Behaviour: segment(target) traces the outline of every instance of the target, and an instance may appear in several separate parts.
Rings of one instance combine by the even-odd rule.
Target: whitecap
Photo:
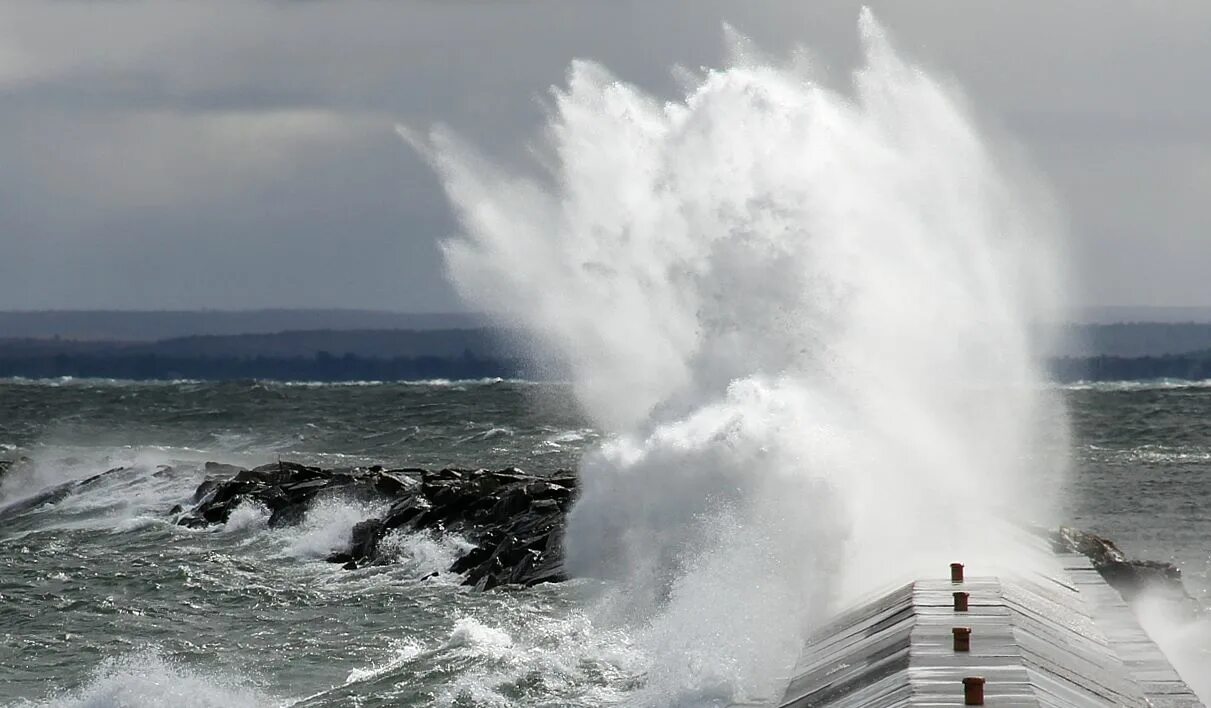
[[[323,497],[315,500],[307,511],[300,525],[280,531],[280,535],[286,541],[283,553],[292,557],[306,559],[322,559],[333,553],[347,549],[350,541],[353,526],[362,521],[379,516],[386,510],[386,504],[360,502],[338,497]]]
[[[87,683],[77,690],[53,692],[40,701],[17,704],[26,708],[155,708],[165,706],[180,708],[255,708],[278,703],[248,685],[246,681],[232,676],[193,669],[166,658],[153,649],[102,661]]]
[[[439,579],[461,557],[476,546],[457,534],[444,534],[433,531],[411,531],[397,530],[389,533],[380,541],[378,548],[380,556],[403,568],[409,575],[420,578],[436,573]],[[451,574],[444,576],[452,582],[457,581],[457,576]]]
[[[350,671],[345,681],[346,685],[365,681],[373,679],[398,669],[402,667],[422,653],[424,648],[422,643],[412,640],[404,640],[396,643],[392,657],[383,663],[364,668],[355,668]]]
[[[265,528],[270,515],[269,510],[263,505],[255,501],[245,500],[234,508],[222,528],[226,532],[238,532]]]

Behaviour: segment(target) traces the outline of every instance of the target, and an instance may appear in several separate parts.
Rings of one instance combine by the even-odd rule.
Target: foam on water
[[[611,705],[631,698],[618,688],[627,684],[625,677],[640,670],[637,654],[623,635],[600,631],[584,613],[574,612],[562,618],[515,616],[513,626],[504,627],[472,617],[457,619],[445,644],[432,650],[433,658],[444,662],[464,665],[467,669],[444,685],[438,695],[437,704],[443,706],[477,705],[490,706],[510,706],[527,703],[516,695],[530,684],[550,705],[561,704],[583,706]]]
[[[565,88],[555,89],[539,174],[492,163],[440,126],[426,135],[400,129],[439,171],[463,229],[443,246],[451,278],[470,305],[531,334],[538,353],[570,372],[579,403],[609,440],[583,458],[581,495],[570,517],[566,548],[572,570],[612,581],[596,611],[598,625],[622,629],[649,663],[642,704],[707,705],[769,694],[795,655],[807,628],[842,597],[967,556],[1011,562],[996,524],[976,524],[980,533],[957,533],[967,514],[994,513],[1046,524],[1065,460],[1066,431],[1055,390],[1043,385],[1033,321],[1060,321],[1053,222],[1045,194],[1025,170],[981,136],[955,92],[898,56],[868,11],[859,22],[866,55],[849,92],[829,88],[802,59],[785,67],[758,57],[744,38],[732,37],[733,57],[728,68],[684,75],[685,94],[665,103],[584,60],[572,64]]]
[[[264,529],[271,513],[266,507],[254,501],[245,501],[239,504],[232,511],[222,528],[226,532],[243,532]]]
[[[475,547],[465,539],[455,534],[444,534],[431,531],[413,531],[396,530],[389,533],[380,540],[378,550],[380,556],[390,559],[394,565],[399,566],[415,577],[425,577],[435,573],[442,575],[464,554]],[[456,582],[458,577],[451,575],[448,579],[452,582]]]
[[[338,496],[326,496],[313,499],[300,525],[279,530],[276,535],[284,541],[283,553],[288,556],[305,559],[323,559],[335,552],[347,549],[353,526],[362,521],[380,516],[385,510],[387,505],[381,502],[375,503],[353,500]]]
[[[102,662],[85,685],[78,690],[53,693],[41,702],[17,704],[29,708],[156,708],[169,705],[183,708],[252,708],[277,704],[241,680],[228,676],[194,670],[166,658],[154,650],[146,650]]]
[[[1087,390],[1111,392],[1145,391],[1158,390],[1204,389],[1211,388],[1211,380],[1165,379],[1153,379],[1155,380],[1131,381],[1080,381],[1062,385],[1061,388],[1068,390],[1081,391]]]
[[[165,504],[188,496],[196,483],[190,463],[177,461],[171,451],[160,448],[98,448],[44,446],[31,451],[31,456],[14,465],[0,487],[0,510],[45,496],[46,502],[25,512],[37,514],[53,511],[51,524],[43,528],[108,530],[117,533],[131,531],[161,522]]]
[[[388,660],[380,664],[369,667],[352,669],[346,679],[346,684],[368,681],[401,668],[421,654],[424,648],[422,644],[414,640],[397,641],[393,656]]]

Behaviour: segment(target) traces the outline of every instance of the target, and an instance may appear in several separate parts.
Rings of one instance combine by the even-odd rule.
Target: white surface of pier
[[[1181,679],[1154,642],[1148,637],[1118,593],[1106,583],[1083,555],[1058,555],[1052,570],[1017,576],[970,577],[956,584],[941,572],[938,579],[922,579],[876,598],[838,616],[809,641],[780,704],[781,708],[837,707],[964,706],[964,677],[985,678],[984,705],[1041,708],[1110,706],[1192,708],[1203,705]],[[970,652],[954,651],[952,628],[971,627]],[[954,591],[969,592],[969,611],[960,613],[954,609]]]

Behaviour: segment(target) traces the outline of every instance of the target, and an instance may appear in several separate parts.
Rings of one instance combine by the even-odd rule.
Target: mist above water
[[[773,693],[814,621],[855,594],[920,573],[938,574],[958,556],[977,568],[1013,562],[1014,550],[994,518],[1047,523],[1064,463],[1065,424],[1059,401],[1043,387],[1032,322],[1050,320],[1060,306],[1052,224],[1042,190],[979,133],[954,91],[896,54],[878,23],[865,11],[858,22],[866,59],[844,91],[827,86],[809,61],[773,62],[760,57],[743,37],[729,36],[733,54],[725,69],[682,72],[685,95],[668,103],[619,81],[591,61],[573,62],[564,87],[553,90],[548,128],[537,150],[538,176],[487,160],[442,127],[425,136],[402,132],[439,170],[463,231],[443,245],[451,277],[468,303],[532,334],[536,350],[568,367],[582,408],[610,438],[582,461],[582,494],[569,521],[567,545],[572,572],[608,579],[610,588],[596,609],[600,622],[623,627],[650,658],[646,687],[652,703],[696,705]]]

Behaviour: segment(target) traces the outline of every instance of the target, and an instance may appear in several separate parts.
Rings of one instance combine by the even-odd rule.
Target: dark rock
[[[57,503],[68,496],[76,486],[76,482],[67,482],[47,489],[25,498],[0,506],[0,519],[21,514],[47,504]]]
[[[209,461],[204,464],[204,472],[209,477],[231,478],[240,473],[246,471],[245,468],[223,463]]]
[[[463,574],[465,584],[484,590],[503,585],[531,585],[565,580],[562,543],[565,516],[573,500],[577,481],[574,473],[563,471],[549,477],[538,477],[513,468],[492,471],[448,468],[439,470],[366,468],[327,470],[281,461],[249,470],[207,465],[208,474],[227,475],[226,479],[210,477],[196,489],[193,508],[181,514],[178,524],[194,527],[225,522],[234,508],[246,500],[261,504],[271,512],[268,525],[274,528],[298,523],[320,495],[341,495],[358,500],[381,499],[392,503],[379,518],[367,519],[353,526],[347,549],[330,555],[328,560],[351,570],[388,561],[379,545],[385,535],[395,530],[458,533],[475,545],[454,562],[449,571]]]
[[[383,522],[379,519],[369,519],[354,525],[351,533],[350,548],[349,553],[354,560],[375,560],[378,544],[383,534]]]
[[[93,476],[86,478],[74,486],[83,487],[91,485],[109,476],[128,470],[130,468],[124,467],[115,467]]]
[[[300,481],[294,481],[281,484],[277,487],[288,497],[294,498],[301,496],[309,496],[312,492],[317,491],[334,483],[331,478],[317,478]]]
[[[408,475],[398,471],[381,471],[377,472],[376,484],[379,490],[386,496],[399,496],[419,491],[422,483],[418,477]]]
[[[273,463],[237,473],[233,481],[258,482],[271,485],[278,485],[292,481],[298,481],[325,476],[324,472],[318,468],[307,467],[296,463],[280,462]]]
[[[303,519],[309,506],[310,499],[286,505],[278,508],[272,512],[267,522],[268,528],[278,528],[298,525]]]
[[[1171,563],[1131,559],[1111,540],[1094,534],[1067,527],[1062,527],[1051,536],[1056,552],[1076,553],[1087,556],[1098,573],[1127,600],[1131,601],[1148,589],[1159,591],[1176,599],[1194,602],[1183,585],[1180,569]]]
[[[195,503],[199,502],[213,491],[218,486],[220,482],[214,479],[207,479],[200,484],[196,489],[193,495],[192,499]]]

